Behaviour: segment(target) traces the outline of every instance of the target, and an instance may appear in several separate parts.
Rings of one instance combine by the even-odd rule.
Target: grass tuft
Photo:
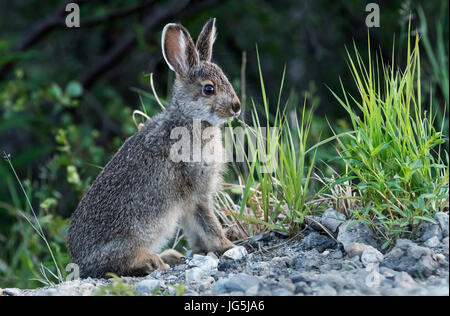
[[[369,38],[369,56],[366,65],[355,46],[353,56],[347,50],[350,70],[359,93],[357,97],[350,96],[342,85],[342,97],[331,91],[349,115],[354,133],[338,139],[339,146],[338,152],[348,169],[344,177],[351,187],[353,192],[357,192],[362,206],[352,211],[353,217],[367,224],[385,240],[384,247],[389,246],[394,240],[411,234],[418,225],[424,221],[433,222],[434,214],[448,205],[448,182],[449,178],[448,153],[442,151],[441,146],[446,142],[442,129],[436,128],[435,113],[431,100],[424,111],[422,105],[428,101],[422,99],[421,90],[421,75],[419,45],[419,37],[416,36],[414,43],[408,42],[408,51],[405,70],[398,70],[385,64],[381,57],[371,55]]]

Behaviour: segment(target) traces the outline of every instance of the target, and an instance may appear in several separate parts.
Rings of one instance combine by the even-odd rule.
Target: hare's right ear
[[[214,43],[216,37],[215,18],[212,18],[207,21],[198,37],[196,45],[199,55],[200,60],[207,61],[211,61],[212,53],[212,47]]]
[[[199,56],[193,41],[191,37],[185,28],[178,24],[170,23],[165,26],[162,33],[162,49],[163,55],[170,69],[182,76],[186,75],[190,69],[199,63]]]

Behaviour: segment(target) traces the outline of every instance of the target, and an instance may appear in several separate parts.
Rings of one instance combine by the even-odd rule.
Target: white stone
[[[189,284],[197,283],[197,284],[205,277],[209,275],[202,269],[198,267],[193,267],[193,268],[186,270],[185,273],[186,282]]]
[[[449,236],[449,215],[446,213],[442,212],[438,212],[435,216],[435,218],[438,222],[442,230],[443,236],[444,238]]]
[[[384,258],[383,254],[373,247],[368,245],[364,250],[361,256],[361,261],[366,267],[370,265],[378,264],[382,263]]]
[[[204,271],[206,273],[204,274],[209,274],[217,269],[218,265],[218,259],[211,256],[204,256],[196,254],[194,254],[193,259],[189,261],[188,266],[191,267],[197,267]]]
[[[432,248],[438,247],[440,244],[439,238],[436,236],[430,238],[426,241],[425,241],[424,245],[427,247]]]
[[[234,260],[240,260],[244,258],[248,255],[248,253],[245,247],[241,246],[236,246],[226,251],[223,255],[223,257]]]

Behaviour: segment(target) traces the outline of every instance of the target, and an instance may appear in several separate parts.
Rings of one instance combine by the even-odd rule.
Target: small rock
[[[279,281],[279,285],[280,285],[284,288],[293,293],[295,289],[295,285],[294,284],[290,279],[282,278]]]
[[[333,239],[327,235],[323,235],[317,232],[313,231],[304,238],[301,243],[302,247],[307,250],[315,249],[319,252],[323,252],[327,249],[333,249],[336,247],[336,243],[334,239]]]
[[[335,272],[331,273],[329,273],[324,275],[320,275],[318,279],[318,286],[321,287],[325,287],[329,286],[336,290],[336,293],[339,293],[348,283],[348,281],[343,278],[339,273]],[[331,295],[335,295],[337,294],[333,294]]]
[[[210,273],[218,268],[218,264],[219,260],[214,258],[211,256],[204,256],[196,254],[194,254],[193,259],[188,262],[188,266],[191,267],[197,267],[201,269],[206,273],[204,274],[210,274]]]
[[[259,296],[259,290],[260,286],[259,285],[255,285],[251,287],[246,290],[245,293],[246,296]]]
[[[361,268],[362,268],[361,258],[359,256],[355,256],[351,258],[351,262],[353,263],[354,267]]]
[[[248,267],[249,271],[252,271],[252,274],[259,275],[266,275],[271,268],[271,264],[268,263],[270,262],[248,262],[247,265],[247,269]]]
[[[186,289],[185,294],[184,292],[183,296],[199,296],[199,293],[198,292],[191,289]]]
[[[364,250],[361,257],[361,261],[365,267],[371,266],[378,265],[383,262],[384,257],[383,254],[373,247],[371,246],[367,246]]]
[[[320,224],[321,224],[321,217],[315,216],[305,216],[305,223],[313,229],[319,231],[323,231],[323,229]]]
[[[5,288],[7,289],[3,289],[3,295],[6,296],[20,296],[22,295],[22,291],[20,289],[14,288]]]
[[[153,295],[157,290],[161,288],[161,282],[160,280],[146,279],[137,283],[135,287],[136,293],[140,296],[146,296]]]
[[[424,245],[427,247],[431,248],[435,248],[439,246],[440,244],[440,242],[437,236],[434,236],[425,241]]]
[[[389,268],[385,267],[380,267],[379,271],[384,277],[389,279],[393,279],[398,272],[395,271]]]
[[[441,254],[435,254],[433,258],[438,262],[441,262],[445,260],[445,256]]]
[[[271,259],[270,264],[283,268],[286,267],[290,267],[294,265],[295,265],[295,260],[294,258],[286,257],[275,257]]]
[[[406,272],[402,272],[398,274],[396,274],[395,279],[395,284],[397,287],[408,288],[413,288],[418,287],[418,283],[407,273]]]
[[[324,226],[331,231],[331,232],[336,233],[340,225],[343,224],[346,219],[346,217],[344,214],[340,213],[335,210],[331,208],[329,208],[322,214],[321,221],[322,225]]]
[[[56,289],[45,289],[47,290],[43,290],[40,294],[40,296],[56,296],[60,295]]]
[[[211,290],[212,294],[216,295],[218,294],[222,294],[226,292],[226,290],[225,285],[228,280],[229,279],[219,279],[212,285]]]
[[[213,252],[209,252],[208,251],[207,256],[212,258],[216,260],[220,260],[219,259],[215,253]]]
[[[244,258],[248,255],[248,253],[245,247],[241,246],[236,246],[226,251],[223,255],[223,257],[234,260],[240,260]]]
[[[341,250],[340,249],[336,249],[336,250],[331,252],[330,257],[330,258],[335,259],[342,259],[344,256]]]
[[[449,213],[439,212],[435,215],[436,222],[437,220],[442,231],[443,237],[448,237],[449,235]]]
[[[347,249],[346,251],[349,258],[352,258],[356,256],[360,258],[361,258],[362,255],[364,251],[364,250],[369,246],[364,244],[358,243],[352,243]]]
[[[169,286],[168,288],[168,292],[169,296],[175,296],[177,295],[177,291],[176,288],[172,287],[174,286]]]
[[[262,281],[258,278],[254,276],[248,275],[244,273],[240,273],[240,274],[235,275],[226,280],[224,287],[228,292],[239,291],[245,292],[248,289],[252,287],[261,285]]]
[[[404,271],[415,277],[427,277],[433,274],[439,266],[437,262],[433,259],[434,253],[431,249],[419,246],[410,240],[400,239],[396,241],[396,246],[384,257],[383,265],[397,271]]]
[[[431,238],[436,237],[440,240],[442,239],[442,230],[440,226],[436,224],[428,223],[423,223],[418,227],[418,231],[417,233],[420,238],[420,241],[426,242],[425,241]]]
[[[296,259],[295,268],[295,270],[303,271],[307,271],[319,269],[319,268],[323,263],[324,259],[317,250],[318,249],[312,249],[312,250],[304,252],[303,253],[298,255]]]
[[[356,223],[352,220],[346,222],[339,227],[339,231],[337,239],[343,246],[347,253],[349,248],[353,243],[358,243],[370,245],[376,248],[377,244],[376,241],[373,237],[368,227],[362,223]]]
[[[284,288],[277,288],[273,290],[272,291],[272,296],[291,296],[292,294],[292,292]]]
[[[92,292],[95,286],[91,283],[84,283],[80,285],[80,288],[79,288],[82,294],[82,295],[89,296]]]
[[[203,292],[209,290],[211,287],[212,283],[215,281],[213,277],[206,277],[206,278],[202,280],[198,287],[199,291]]]
[[[291,276],[290,278],[291,280],[294,284],[300,282],[307,282],[309,279],[304,276],[306,275],[300,274],[299,275]]]
[[[338,293],[337,293],[336,289],[331,286],[326,284],[326,285],[323,286],[318,288],[317,289],[316,295],[321,296],[337,296]]]
[[[187,268],[187,264],[179,264],[177,265],[176,265],[173,267],[172,268],[173,271],[177,271],[178,272],[180,271],[184,272]]]
[[[444,248],[447,252],[448,255],[449,247],[449,237],[447,237],[443,239],[442,242]]]
[[[312,293],[312,291],[310,287],[309,287],[307,283],[303,282],[299,282],[295,284],[295,286],[294,293],[296,294],[303,293],[307,295]]]
[[[198,267],[194,267],[185,271],[185,278],[187,283],[190,284],[199,284],[204,277],[209,276],[207,272],[207,271]]]

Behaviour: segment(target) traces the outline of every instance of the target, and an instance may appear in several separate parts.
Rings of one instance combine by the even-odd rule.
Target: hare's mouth
[[[240,108],[235,110],[236,109],[230,108],[229,111],[229,117],[227,118],[234,118],[239,116],[241,112],[241,109]]]

